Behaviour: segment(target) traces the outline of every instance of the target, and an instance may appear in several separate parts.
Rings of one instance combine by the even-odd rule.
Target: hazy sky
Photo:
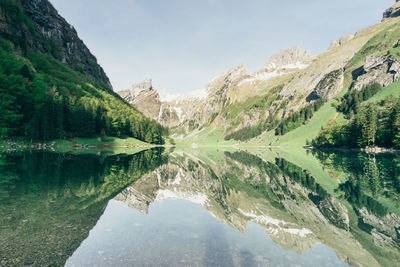
[[[380,21],[384,10],[394,3],[394,0],[245,0],[66,0],[51,0],[61,15],[74,25],[80,36],[97,58],[111,80],[115,90],[125,89],[146,78],[152,78],[155,88],[174,93],[180,93],[202,88],[213,78],[226,70],[243,63],[247,65],[249,74],[260,69],[271,55],[282,49],[297,45],[309,50],[314,54],[318,54],[327,49],[331,41],[349,32],[353,32]]]

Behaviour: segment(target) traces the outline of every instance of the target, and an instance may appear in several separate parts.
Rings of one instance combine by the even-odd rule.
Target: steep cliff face
[[[363,67],[359,69],[361,72],[355,72],[356,78],[353,84],[353,88],[359,90],[368,85],[370,85],[373,83],[378,83],[385,87],[399,80],[400,78],[400,63],[397,59],[392,56],[372,56],[365,57],[365,63]]]
[[[149,118],[156,119],[159,113],[160,107],[161,107],[161,103],[159,95],[153,88],[151,79],[147,79],[140,83],[133,85],[129,90],[119,91],[120,96],[127,101],[132,104],[141,111]]]
[[[400,16],[400,5],[399,0],[396,0],[396,4],[391,7],[385,11],[383,15],[383,19],[382,21],[386,20],[386,19],[398,17]]]
[[[146,116],[157,121],[161,124],[168,127],[173,127],[179,125],[179,110],[173,107],[166,101],[162,101],[158,92],[154,87],[153,89],[152,81],[151,79],[147,79],[139,83],[133,85],[130,89],[118,91],[118,94],[125,100],[134,106],[139,110]]]
[[[24,53],[30,50],[35,52],[44,53],[50,53],[53,57],[67,65],[73,69],[90,77],[94,80],[105,84],[111,88],[111,84],[102,67],[98,64],[96,59],[79,37],[73,26],[68,23],[64,18],[59,15],[57,11],[48,0],[4,0],[0,6],[0,36],[12,42]]]
[[[74,28],[64,20],[47,0],[0,0],[0,115],[0,139],[20,137],[32,140],[41,140],[62,139],[78,137],[98,137],[99,135],[116,136],[124,135],[136,138],[146,142],[163,143],[161,135],[166,134],[165,129],[155,122],[147,118],[115,94],[107,77],[103,70],[97,63],[96,59],[78,36]]]
[[[160,101],[160,96],[158,92],[152,88],[151,83],[145,82],[132,86],[132,88],[118,92],[123,98],[132,104],[145,114],[163,124],[171,127],[175,127],[179,126],[179,130],[183,130],[188,133],[207,124],[213,124],[218,125],[225,122],[225,119],[219,116],[224,108],[232,104],[239,102],[243,102],[249,98],[259,96],[259,89],[265,87],[270,87],[278,80],[307,67],[311,63],[313,57],[310,52],[298,47],[292,47],[292,48],[280,51],[269,59],[261,70],[253,74],[248,74],[246,66],[242,64],[227,71],[216,77],[206,85],[204,90],[196,94],[192,93],[187,95],[171,97]]]
[[[333,42],[328,50],[319,55],[314,56],[309,52],[297,46],[281,51],[270,57],[261,70],[249,75],[244,64],[231,69],[215,78],[205,86],[206,97],[194,98],[183,98],[167,101],[161,110],[159,101],[147,100],[153,105],[153,113],[146,112],[151,108],[142,103],[138,103],[139,98],[133,103],[136,107],[165,125],[173,127],[174,138],[198,139],[199,134],[203,131],[211,131],[218,129],[222,134],[222,138],[241,140],[233,136],[239,132],[241,136],[247,136],[245,129],[253,132],[246,140],[278,128],[286,119],[300,117],[302,121],[292,123],[294,128],[299,127],[309,122],[310,116],[304,114],[306,109],[311,109],[315,113],[327,101],[335,97],[343,90],[355,88],[360,89],[367,85],[377,82],[384,86],[388,85],[399,80],[399,52],[400,42],[398,38],[399,17],[397,13],[400,6],[399,2],[384,13],[384,18],[383,22],[361,30],[355,33],[348,33]],[[285,129],[280,135],[287,133]],[[155,99],[156,95],[149,98]]]

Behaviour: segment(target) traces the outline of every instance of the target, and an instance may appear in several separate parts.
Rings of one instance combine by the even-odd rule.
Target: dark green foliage
[[[347,115],[349,119],[353,114],[357,114],[359,111],[360,106],[361,102],[368,100],[370,98],[382,90],[382,86],[377,83],[364,87],[362,90],[351,90],[344,95],[340,100],[341,103],[337,108],[338,111],[343,113]]]
[[[314,103],[303,108],[296,112],[291,113],[291,114],[281,121],[275,131],[275,135],[284,135],[289,132],[301,126],[307,122],[308,120],[312,118],[313,114],[321,108],[326,101],[323,99],[318,99],[318,100],[314,102]]]
[[[341,123],[334,122],[328,123],[327,128],[321,130],[319,134],[312,142],[313,146],[322,147],[360,147],[362,148],[377,145],[384,147],[400,147],[400,98],[395,99],[389,99],[381,102],[379,110],[372,104],[364,107],[358,110],[358,114],[348,123]]]
[[[385,202],[379,202],[379,199],[385,198],[394,203],[398,203],[400,194],[400,173],[399,156],[395,154],[384,153],[373,156],[359,152],[339,151],[322,151],[316,150],[312,153],[319,159],[322,164],[328,168],[332,168],[337,171],[345,173],[348,177],[347,181],[339,185],[337,190],[344,193],[343,195],[345,199],[358,208],[366,207],[371,212],[379,216],[385,216],[388,212],[388,208],[381,204]]]
[[[154,149],[137,153],[133,155],[118,155],[110,156],[61,154],[30,151],[7,153],[0,154],[0,203],[0,240],[1,248],[0,252],[1,266],[64,266],[66,261],[87,237],[89,232],[96,224],[110,200],[145,174],[166,163],[168,159],[162,149]]]
[[[321,186],[316,182],[314,177],[307,171],[283,159],[275,159],[276,164],[285,175],[285,178],[292,180],[298,183],[307,188],[313,192],[318,196],[319,201],[329,196],[329,193]]]
[[[235,152],[236,153],[225,152],[226,156],[247,166],[255,167],[271,179],[271,184],[274,184],[274,190],[271,190],[271,186],[269,183],[261,182],[261,184],[251,184],[251,181],[247,181],[254,188],[261,192],[278,207],[282,206],[280,200],[284,199],[289,195],[291,195],[286,186],[280,186],[280,190],[276,190],[280,183],[274,179],[281,180],[282,175],[285,181],[289,181],[297,183],[314,193],[309,196],[312,201],[320,201],[331,195],[320,185],[315,180],[309,172],[283,159],[275,159],[275,164],[261,160],[263,159],[243,151]]]
[[[112,136],[127,135],[149,143],[164,144],[163,136],[168,134],[168,130],[154,121],[146,118],[109,89],[100,84],[93,86],[91,81],[84,76],[72,70],[49,55],[30,52],[26,54],[26,60],[22,60],[12,53],[12,44],[1,38],[0,57],[0,95],[1,99],[0,106],[0,138],[6,138],[20,136],[28,139],[43,140],[79,137],[90,137],[102,134]]]
[[[21,9],[15,1],[11,0],[0,0],[0,7],[3,8],[7,15],[6,18],[10,24],[11,23],[22,24],[25,20],[26,18]]]
[[[320,107],[322,107],[325,102],[322,98],[303,108],[299,111],[291,114],[286,118],[280,121],[280,122],[270,116],[267,120],[250,127],[245,127],[226,136],[224,140],[228,140],[232,139],[240,141],[245,141],[258,136],[262,134],[265,131],[273,130],[276,126],[275,133],[277,135],[283,135],[299,127],[307,122]]]
[[[272,130],[276,125],[276,121],[270,117],[265,121],[257,124],[257,125],[249,127],[245,127],[228,135],[223,139],[228,140],[229,140],[233,139],[239,141],[245,141],[258,136],[262,134],[264,131],[268,130]]]
[[[195,120],[190,120],[189,123],[189,132],[190,132],[199,127],[199,124],[194,121]]]

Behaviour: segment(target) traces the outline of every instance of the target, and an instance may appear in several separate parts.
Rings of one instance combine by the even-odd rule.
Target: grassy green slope
[[[366,33],[361,33],[366,35],[369,39],[359,52],[356,53],[346,66],[344,87],[337,97],[339,97],[347,91],[352,82],[352,72],[363,65],[366,56],[373,55],[382,56],[387,54],[396,55],[397,58],[400,47],[396,47],[396,43],[400,34],[400,23],[398,19],[393,19],[366,29]],[[282,136],[275,136],[273,131],[267,132],[242,144],[243,147],[250,146],[268,146],[291,147],[300,147],[306,145],[306,140],[310,141],[315,138],[321,128],[326,126],[327,122],[331,119],[336,117],[340,119],[342,118],[341,114],[337,114],[336,110],[333,105],[337,100],[333,99],[325,104],[321,109],[316,112],[311,120],[306,124]],[[384,89],[365,103],[369,103],[384,99],[391,96],[400,96],[400,82],[396,82]]]
[[[363,103],[366,104],[372,103],[383,100],[389,97],[399,97],[400,95],[400,81],[398,81],[384,88],[374,96]]]
[[[27,43],[27,35],[15,36],[3,33],[0,38],[0,115],[0,139],[11,139],[24,138],[28,140],[38,140],[69,139],[77,137],[83,137],[90,138],[101,135],[114,136],[126,135],[148,143],[160,144],[164,143],[162,136],[166,134],[167,130],[156,122],[147,118],[137,110],[122,99],[105,84],[90,77],[82,71],[72,69],[65,64],[55,58],[51,50],[41,51],[22,44]],[[0,1],[0,11],[8,11],[4,15],[4,26],[25,32],[28,27],[31,33],[37,32],[34,24],[17,1],[11,0]],[[40,44],[45,41],[33,34],[32,39]],[[11,8],[17,13],[8,12]],[[47,43],[43,43],[43,47],[47,47]]]
[[[271,131],[267,132],[256,138],[250,140],[241,144],[242,147],[258,147],[262,146],[287,147],[301,147],[305,145],[307,140],[312,140],[318,133],[322,127],[326,126],[327,121],[332,118],[336,117],[336,109],[332,105],[333,101],[329,101],[315,113],[311,120],[306,124],[282,136],[276,136],[275,131]]]

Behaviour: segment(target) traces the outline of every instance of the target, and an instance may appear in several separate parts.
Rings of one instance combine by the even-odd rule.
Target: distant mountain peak
[[[329,50],[336,48],[342,45],[355,38],[356,36],[356,34],[352,33],[347,33],[337,40],[334,40],[330,45]]]
[[[136,97],[143,93],[154,90],[153,89],[152,83],[152,79],[146,79],[141,82],[133,85],[132,85],[130,89],[128,89],[128,90],[133,97]]]
[[[301,68],[302,65],[306,65],[304,63],[312,58],[314,56],[308,51],[303,49],[298,46],[294,46],[288,49],[281,50],[277,53],[271,56],[264,66],[264,70],[271,71],[278,69],[287,68]]]

